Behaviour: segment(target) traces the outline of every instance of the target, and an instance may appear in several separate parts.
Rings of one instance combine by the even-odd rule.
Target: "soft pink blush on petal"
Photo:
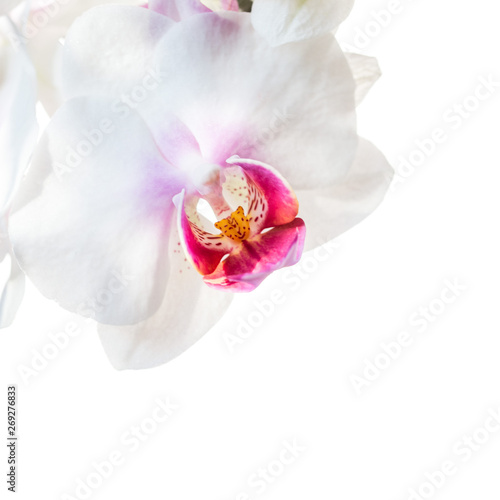
[[[342,178],[352,161],[357,143],[353,94],[354,84],[351,73],[340,48],[331,35],[295,44],[285,44],[274,50],[252,27],[249,14],[221,11],[216,13],[193,16],[171,28],[156,47],[157,65],[164,81],[162,92],[154,94],[154,98],[145,102],[141,112],[153,132],[162,124],[162,109],[167,109],[178,116],[193,133],[207,162],[222,165],[233,155],[258,160],[274,166],[296,188],[308,189]],[[304,99],[304,89],[313,97]]]
[[[263,233],[245,241],[224,260],[219,265],[214,272],[203,277],[204,281],[211,287],[234,292],[248,292],[256,288],[269,274],[278,269],[296,264],[301,256],[305,239],[305,223],[298,218],[288,224],[276,227],[267,232]]]
[[[67,309],[94,318],[101,323],[123,325],[145,320],[155,312],[161,303],[170,272],[166,253],[170,225],[175,223],[172,197],[183,189],[184,181],[179,170],[172,167],[161,154],[146,125],[139,115],[131,110],[127,120],[116,120],[114,129],[89,155],[78,157],[78,163],[68,167],[68,145],[77,145],[82,139],[82,131],[92,130],[105,117],[113,117],[112,102],[105,98],[74,98],[64,104],[53,117],[38,145],[32,164],[17,193],[9,219],[9,232],[19,263],[42,293]],[[96,303],[102,290],[108,290],[109,282],[118,272],[127,276],[126,285],[105,307]]]
[[[198,142],[191,132],[181,120],[172,114],[164,113],[164,117],[160,128],[156,132],[154,137],[159,149],[167,161],[178,169],[187,174],[194,168],[203,163],[202,156]]]

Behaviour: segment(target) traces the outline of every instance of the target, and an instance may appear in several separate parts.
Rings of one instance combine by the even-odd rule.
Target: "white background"
[[[473,96],[482,78],[500,82],[498,12],[493,0],[400,0],[400,10],[382,25],[373,14],[396,4],[388,0],[360,0],[339,33],[342,44],[378,58],[384,74],[359,109],[359,132],[379,146],[402,176],[374,215],[341,237],[338,246],[324,262],[303,261],[301,278],[293,282],[282,272],[270,277],[255,294],[238,297],[227,316],[188,352],[165,366],[140,372],[116,372],[107,360],[91,323],[79,322],[82,333],[34,376],[22,381],[19,365],[31,366],[33,356],[52,342],[48,334],[62,331],[75,319],[44,300],[30,287],[15,326],[0,333],[1,392],[11,383],[18,384],[19,467],[17,499],[76,499],[77,480],[87,480],[95,462],[104,462],[112,452],[121,453],[122,461],[88,498],[105,499],[245,500],[250,499],[408,500],[411,488],[421,493],[420,498],[499,500],[500,432],[481,432],[490,412],[500,411],[500,376],[499,307],[500,292],[499,195],[500,87],[459,122],[455,105],[475,107]],[[281,290],[284,302],[231,353],[224,339],[257,310],[255,303],[268,300],[274,290]],[[385,362],[381,345],[392,341],[406,331],[413,342],[357,392],[351,376],[363,377],[367,361]],[[412,170],[400,166],[435,129],[442,129],[446,138],[421,163]],[[152,428],[155,399],[169,397],[178,407],[168,420]],[[455,474],[441,478],[441,488],[425,487],[426,475],[440,469],[444,461],[453,462]],[[448,279],[466,287],[452,303],[443,305],[438,301]],[[277,462],[286,440],[303,448],[293,462],[281,467]],[[150,433],[135,451],[128,433],[142,422]],[[255,483],[255,475],[270,465],[272,483]],[[470,453],[471,445],[457,444],[469,435],[486,442]],[[418,317],[420,306],[438,311],[432,322]],[[5,435],[5,418],[2,414],[0,435]],[[0,460],[6,470],[6,447]]]

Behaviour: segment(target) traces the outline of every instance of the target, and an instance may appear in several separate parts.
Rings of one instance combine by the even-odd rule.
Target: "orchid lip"
[[[298,202],[289,184],[270,166],[254,160],[246,160],[234,155],[226,163],[224,167],[207,168],[209,183],[204,183],[204,195],[199,189],[195,191],[185,191],[174,200],[178,210],[178,225],[182,246],[191,264],[204,278],[205,283],[213,288],[235,291],[251,291],[274,270],[296,263],[302,253],[305,231],[304,221],[296,218],[298,211]]]

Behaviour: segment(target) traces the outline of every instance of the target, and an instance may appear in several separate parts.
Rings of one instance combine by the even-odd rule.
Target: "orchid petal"
[[[197,180],[202,184],[204,172],[199,168],[204,164],[199,145],[192,133],[175,115],[169,115],[167,111],[163,109],[163,121],[155,136],[156,142],[160,150],[169,163],[191,175],[193,181]]]
[[[10,44],[0,48],[0,110],[0,155],[1,159],[0,178],[0,216],[5,210],[16,185],[23,171],[27,167],[36,139],[38,129],[35,112],[36,98],[36,79],[34,69],[22,46],[15,47]],[[5,19],[0,19],[0,30],[11,36],[15,35],[13,27],[8,24]]]
[[[161,305],[155,314],[148,319],[136,325],[117,327],[99,325],[98,329],[103,346],[113,366],[118,369],[139,369],[150,368],[170,361],[198,341],[220,318],[229,306],[233,298],[232,294],[221,293],[206,286],[198,273],[189,266],[182,251],[178,252],[180,241],[171,234],[168,258],[171,263],[171,272]]]
[[[274,46],[320,36],[332,31],[347,17],[353,6],[355,0],[254,0],[252,10],[252,22],[256,30]]]
[[[356,84],[355,93],[356,106],[360,104],[366,95],[381,75],[381,71],[376,58],[354,53],[344,53],[348,62]]]
[[[0,277],[0,328],[4,328],[11,325],[23,298],[25,281],[24,276],[19,267],[13,255],[6,229],[7,225],[7,218],[0,216],[0,270],[4,278]]]
[[[288,224],[276,227],[242,242],[240,246],[231,253],[226,259],[222,261],[214,272],[203,277],[204,281],[213,288],[235,292],[247,292],[254,289],[270,274],[280,268],[293,265],[299,261],[303,250],[305,235],[305,223],[298,218]]]
[[[296,192],[300,205],[299,216],[306,220],[308,230],[305,247],[305,251],[314,248],[336,237],[360,222],[376,209],[384,198],[393,176],[393,170],[381,152],[367,140],[360,139],[357,154],[350,171],[344,180],[326,187],[320,187],[314,190]]]
[[[162,15],[166,16],[176,22],[181,21],[193,15],[202,13],[213,12],[199,0],[149,0],[149,9]]]
[[[149,98],[155,93],[161,78],[157,71],[154,60],[155,48],[158,42],[174,23],[168,18],[152,11],[131,6],[115,5],[103,5],[90,10],[77,19],[68,32],[63,53],[63,70],[62,78],[63,94],[66,99],[93,93],[112,96],[115,101],[115,109],[124,116],[142,100]],[[133,97],[137,91],[137,98]]]
[[[36,139],[38,127],[36,120],[36,79],[34,69],[26,54],[24,46],[14,43],[18,34],[15,26],[3,17],[0,21],[0,37],[8,36],[12,43],[4,43],[0,39],[0,110],[0,155],[1,159],[0,172],[0,263],[7,267],[6,255],[10,260],[10,268],[6,282],[0,285],[0,328],[10,326],[24,295],[24,277],[13,255],[7,232],[7,217],[13,193],[29,161]]]
[[[4,328],[11,325],[24,296],[25,284],[25,277],[14,257],[11,253],[10,256],[10,271],[8,279],[2,291],[0,288],[0,328]],[[0,257],[0,265],[2,264],[4,259]]]
[[[273,49],[252,29],[249,16],[239,13],[222,12],[199,16],[194,16],[170,29],[156,49],[158,66],[163,78],[161,90],[141,104],[139,111],[155,134],[162,126],[163,110],[168,110],[179,117],[193,133],[199,143],[202,154],[209,162],[221,165],[232,155],[263,161],[277,169],[295,188],[311,188],[319,184],[329,184],[346,173],[354,157],[357,142],[354,100],[354,81],[345,57],[332,36],[327,36],[293,45],[289,44]]]
[[[0,260],[1,262],[10,251],[10,244],[9,237],[7,231],[7,220],[6,216],[0,216]]]
[[[31,59],[35,65],[38,77],[39,89],[39,98],[48,113],[52,115],[63,102],[61,95],[58,68],[63,48],[61,41],[65,37],[68,30],[77,17],[93,7],[105,4],[116,3],[116,0],[79,0],[65,1],[55,0],[51,1],[41,0],[32,2],[27,24],[21,31],[20,42],[25,43]],[[120,0],[120,4],[139,5],[142,0]]]
[[[140,117],[132,112],[125,120],[116,116],[104,100],[77,98],[67,103],[57,112],[38,146],[32,166],[22,184],[15,200],[9,228],[13,245],[21,266],[44,295],[59,302],[64,308],[109,324],[128,324],[142,320],[151,315],[161,303],[169,272],[165,257],[170,225],[174,224],[172,196],[182,189],[183,181],[177,177],[177,172],[165,161]]]

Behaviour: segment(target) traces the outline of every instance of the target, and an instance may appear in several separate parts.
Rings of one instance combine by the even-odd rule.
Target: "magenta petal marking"
[[[149,9],[172,19],[173,21],[178,22],[191,16],[197,14],[202,13],[213,12],[209,8],[204,5],[198,0],[149,0]]]
[[[196,270],[203,275],[211,273],[216,269],[223,256],[228,253],[224,239],[205,231],[200,227],[190,221],[186,212],[185,202],[186,198],[184,189],[180,194],[176,195],[173,200],[177,210],[177,222],[180,240],[185,253]]]
[[[217,267],[211,274],[204,276],[204,281],[213,288],[237,292],[247,292],[256,288],[269,274],[278,269],[296,264],[300,259],[303,250],[306,230],[304,222],[298,218],[289,223],[276,227],[241,243],[238,248],[233,250],[227,258],[221,261]]]
[[[299,208],[298,201],[291,187],[278,171],[272,167],[261,162],[237,157],[233,157],[227,160],[227,163],[240,166],[257,187],[266,199],[268,205],[264,223],[262,227],[271,227],[289,223],[297,216]]]

